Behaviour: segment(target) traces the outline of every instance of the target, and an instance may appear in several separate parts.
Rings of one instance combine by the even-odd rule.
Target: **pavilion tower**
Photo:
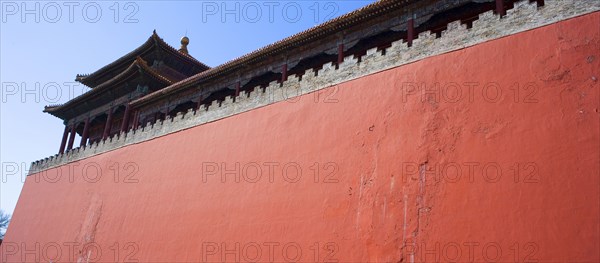
[[[75,76],[77,81],[91,88],[89,91],[61,105],[46,106],[44,111],[64,120],[65,128],[59,151],[61,153],[72,150],[76,133],[81,136],[80,146],[100,141],[120,132],[125,131],[136,126],[138,116],[132,112],[129,106],[129,102],[145,95],[162,89],[184,79],[210,68],[189,55],[187,48],[189,41],[187,37],[181,38],[182,47],[178,50],[169,45],[154,31],[145,43],[131,52],[113,62],[90,74]]]

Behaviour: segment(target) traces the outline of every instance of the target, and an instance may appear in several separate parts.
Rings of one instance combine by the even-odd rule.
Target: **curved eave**
[[[213,68],[207,70],[180,81],[170,86],[133,101],[132,105],[137,106],[141,106],[183,89],[196,85],[203,81],[222,75],[237,69],[241,66],[263,59],[291,48],[340,31],[382,14],[387,13],[407,5],[407,4],[419,2],[419,0],[381,0],[368,5],[354,11],[338,17],[321,24],[278,41]]]
[[[163,76],[147,65],[145,61],[138,56],[125,70],[116,76],[99,85],[95,88],[61,105],[57,105],[45,106],[43,111],[59,118],[65,119],[67,115],[66,113],[92,98],[97,97],[110,90],[118,85],[134,78],[141,74],[148,76],[166,86],[172,85],[174,81]]]
[[[156,31],[153,31],[153,33],[148,39],[148,40],[139,47],[118,59],[113,62],[90,74],[78,74],[75,79],[77,81],[85,85],[96,89],[98,85],[94,85],[97,80],[102,77],[127,63],[132,60],[156,48],[160,48],[166,51],[184,61],[200,68],[204,71],[210,69],[210,67],[187,54],[182,53],[167,43],[157,35]]]

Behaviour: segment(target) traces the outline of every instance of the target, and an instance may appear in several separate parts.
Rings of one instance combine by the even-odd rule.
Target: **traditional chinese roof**
[[[123,75],[133,59],[139,57],[153,65],[152,70],[154,67],[155,56],[173,58],[182,63],[176,70],[159,70],[151,73],[173,81],[167,85],[133,101],[132,105],[136,107],[160,100],[184,90],[195,87],[207,81],[233,73],[243,67],[267,60],[272,57],[280,56],[306,44],[323,39],[360,25],[401,10],[404,14],[412,11],[408,8],[417,9],[430,4],[435,0],[381,0],[361,8],[266,46],[213,68],[208,67],[187,54],[168,45],[154,32],[144,44],[133,51],[89,75],[78,75],[76,80],[93,88],[91,91],[68,102],[59,106],[46,107],[45,111],[63,119],[67,116],[64,112],[84,101],[86,105],[90,104],[99,105],[94,102],[87,101],[109,86],[115,86],[118,82],[112,79]],[[180,74],[191,67],[195,72],[191,74]],[[83,114],[82,108],[78,108],[78,112]]]
[[[187,72],[182,72],[188,77],[210,68],[205,64],[200,62],[188,54],[177,50],[168,44],[153,31],[153,33],[148,39],[148,40],[139,47],[113,62],[90,74],[78,74],[75,80],[92,88],[95,88],[116,74],[118,74],[128,67],[133,60],[137,57],[141,57],[152,64],[156,56],[162,56],[162,60],[166,57],[172,57],[180,63],[185,64],[185,68]]]
[[[117,98],[121,97],[136,90],[138,84],[149,85],[150,92],[160,89],[210,68],[186,53],[181,52],[169,45],[154,31],[145,43],[131,52],[89,75],[77,75],[76,80],[93,89],[61,105],[46,106],[44,111],[62,119],[67,120],[106,104]]]
[[[176,83],[170,86],[147,95],[132,102],[133,105],[138,106],[154,101],[179,91],[199,84],[202,82],[234,71],[242,66],[258,61],[266,59],[277,54],[281,54],[305,44],[336,33],[362,23],[366,21],[398,10],[406,7],[410,4],[425,5],[433,1],[427,0],[380,0],[356,10],[281,40],[268,45],[257,50],[227,62],[221,65],[202,72]]]
[[[157,70],[149,66],[141,57],[136,57],[132,63],[120,73],[98,85],[93,89],[61,105],[46,106],[44,111],[62,119],[69,119],[76,116],[81,113],[95,109],[99,105],[103,105],[108,103],[115,98],[123,96],[136,90],[138,85],[129,85],[126,83],[136,83],[141,79],[145,80],[146,84],[151,83],[151,90],[155,90],[172,84],[178,80],[172,77],[163,75]]]

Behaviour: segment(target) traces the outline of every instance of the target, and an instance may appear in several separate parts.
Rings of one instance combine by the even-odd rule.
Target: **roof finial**
[[[187,46],[189,43],[189,38],[186,36],[185,36],[181,38],[181,46],[179,50],[181,52],[189,55],[188,51]],[[186,34],[187,36],[187,31]]]

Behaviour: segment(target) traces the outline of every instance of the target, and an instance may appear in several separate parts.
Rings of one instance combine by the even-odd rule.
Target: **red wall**
[[[283,102],[97,156],[41,174],[28,176],[1,252],[3,261],[46,261],[60,252],[60,261],[76,261],[90,255],[93,261],[124,261],[129,256],[142,262],[227,261],[282,261],[295,258],[299,250],[301,261],[435,261],[599,261],[599,173],[599,146],[600,13],[595,13],[429,59],[348,82],[293,102]],[[239,171],[227,173],[211,164],[224,162],[229,171],[240,165]],[[257,168],[262,169],[262,177],[254,183]],[[97,167],[101,172],[100,180],[93,183]],[[297,170],[301,169],[299,180],[292,182]],[[61,179],[53,181],[58,171],[63,171]],[[464,97],[454,97],[460,89]],[[316,166],[320,176],[315,183]],[[113,178],[118,167],[120,178]],[[246,176],[236,183],[235,176]]]

